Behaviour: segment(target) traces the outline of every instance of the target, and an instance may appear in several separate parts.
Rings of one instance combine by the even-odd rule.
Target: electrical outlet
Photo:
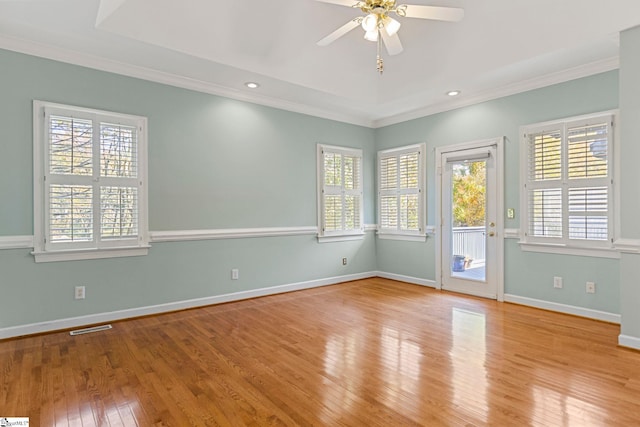
[[[75,299],[77,300],[81,299],[85,299],[85,286],[76,286],[75,289]]]
[[[586,282],[586,293],[594,294],[596,292],[595,283],[593,282]]]
[[[342,265],[345,265],[346,267],[347,263],[347,258],[345,257],[343,258],[342,259]]]
[[[231,272],[231,279],[234,280],[238,280],[239,278],[239,270],[237,269],[232,269]]]
[[[563,281],[562,277],[555,276],[553,280],[553,287],[556,288],[563,288]]]

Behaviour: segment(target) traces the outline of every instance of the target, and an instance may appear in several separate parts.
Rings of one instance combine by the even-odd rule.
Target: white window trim
[[[376,166],[377,170],[377,196],[377,214],[378,220],[377,235],[379,239],[386,240],[393,240],[423,242],[427,240],[426,213],[425,174],[426,164],[426,143],[417,144],[379,151],[378,153]],[[404,154],[417,152],[419,153],[418,160],[418,179],[419,185],[418,212],[419,230],[415,231],[384,228],[380,224],[381,210],[380,170],[380,162],[382,158],[393,157],[397,157]]]
[[[49,262],[109,258],[147,255],[149,246],[148,216],[147,153],[147,119],[143,117],[85,108],[34,100],[33,105],[33,136],[34,202],[34,249],[32,253],[36,262]],[[112,120],[120,119],[129,123],[134,122],[140,128],[137,142],[138,148],[138,179],[141,184],[138,189],[138,238],[120,241],[130,243],[125,245],[110,242],[100,246],[82,247],[69,247],[58,249],[52,249],[45,246],[46,226],[45,185],[44,181],[46,168],[45,161],[45,135],[46,131],[45,116],[45,109],[60,113],[102,116]]]
[[[321,144],[317,144],[317,180],[318,232],[317,236],[318,242],[323,243],[356,240],[363,240],[365,235],[364,214],[364,206],[363,177],[364,159],[362,150],[358,149]],[[359,157],[360,161],[359,179],[360,185],[360,194],[361,200],[359,212],[360,222],[360,228],[352,230],[332,231],[328,232],[324,230],[324,200],[323,196],[324,186],[324,171],[323,152],[325,151],[339,153],[343,155]]]
[[[609,110],[601,112],[522,126],[520,128],[520,211],[523,213],[521,217],[521,230],[519,244],[523,251],[543,253],[618,259],[621,257],[614,243],[618,234],[619,194],[619,188],[617,184],[619,173],[619,132],[617,132],[617,124],[619,120],[619,110]],[[528,236],[529,225],[528,204],[528,198],[526,186],[528,166],[527,133],[533,133],[555,128],[587,122],[606,117],[610,118],[611,143],[608,167],[608,177],[611,181],[608,192],[610,211],[608,218],[608,230],[609,238],[604,241],[559,240],[550,241],[545,238],[539,238]]]

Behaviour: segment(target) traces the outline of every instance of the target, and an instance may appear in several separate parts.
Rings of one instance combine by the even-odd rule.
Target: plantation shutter
[[[608,241],[610,234],[610,217],[612,185],[609,161],[611,149],[611,129],[612,117],[608,115],[594,119],[571,121],[547,129],[535,131],[526,135],[527,149],[526,191],[528,223],[527,234],[529,238],[545,240],[558,243],[574,241]]]
[[[529,145],[528,180],[527,188],[529,204],[529,235],[539,237],[550,237],[561,238],[563,234],[563,225],[562,154],[562,129],[553,129],[548,131],[539,132],[528,136]]]
[[[45,140],[44,203],[45,227],[44,246],[46,250],[97,248],[123,245],[123,240],[134,240],[129,245],[135,245],[139,236],[140,210],[140,197],[138,125],[134,123],[112,123],[108,118],[96,113],[72,111],[59,108],[45,108]]]
[[[380,152],[378,158],[378,209],[379,233],[396,233],[417,234],[422,233],[423,201],[421,172],[424,147],[423,144]]]
[[[321,195],[321,235],[332,236],[351,234],[362,234],[363,228],[362,151],[338,147],[320,146],[320,165],[321,171],[320,178],[322,182]]]
[[[101,174],[100,181],[106,184],[100,187],[100,209],[101,239],[108,240],[134,238],[138,237],[138,222],[139,218],[138,199],[138,164],[137,157],[138,149],[137,130],[135,126],[131,126],[108,123],[100,123],[100,168]]]
[[[609,143],[609,120],[594,124],[582,124],[577,126],[569,127],[567,131],[568,156],[568,209],[569,239],[598,240],[608,240],[608,235],[609,185],[610,186],[608,161]]]
[[[46,181],[48,185],[48,226],[49,230],[47,243],[51,244],[62,243],[81,243],[86,247],[94,241],[94,214],[93,195],[94,189],[93,182],[94,168],[93,155],[94,151],[93,142],[93,124],[92,120],[56,115],[50,115],[47,120],[48,126],[48,156]]]

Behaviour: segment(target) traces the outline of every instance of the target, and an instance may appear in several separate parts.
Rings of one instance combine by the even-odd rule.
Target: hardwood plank
[[[616,346],[619,326],[576,317],[440,291],[379,278],[374,278],[326,287],[115,323],[112,330],[72,337],[65,332],[0,341],[0,416],[29,416],[33,426],[312,426],[482,426],[486,425],[577,426],[640,426],[640,353]]]

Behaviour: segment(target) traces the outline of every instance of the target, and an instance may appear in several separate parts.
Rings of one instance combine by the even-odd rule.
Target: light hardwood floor
[[[377,278],[280,295],[114,323],[112,330],[73,337],[61,332],[0,342],[0,416],[30,416],[31,426],[260,426],[264,425],[369,426],[640,426],[640,353],[616,346],[619,326],[520,306],[459,295]]]

